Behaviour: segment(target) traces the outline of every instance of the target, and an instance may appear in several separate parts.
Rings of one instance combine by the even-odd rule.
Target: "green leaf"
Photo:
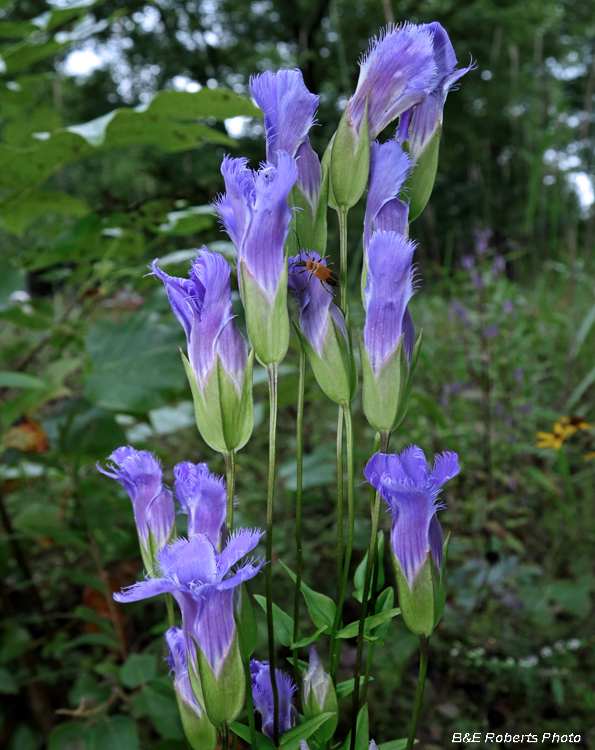
[[[9,371],[0,371],[0,387],[32,389],[40,389],[46,387],[48,384],[38,377],[19,372]]]
[[[336,689],[337,698],[343,698],[348,696],[353,693],[355,682],[354,678],[350,679],[337,684]],[[375,679],[371,676],[368,681],[372,681]]]
[[[88,735],[88,730],[86,726],[80,722],[72,723],[60,724],[53,729],[49,737],[48,750],[87,750],[88,746],[85,741]]]
[[[285,750],[300,750],[300,744],[302,740],[306,740],[320,727],[327,721],[337,714],[333,712],[325,712],[291,729],[280,738],[279,747]]]
[[[238,735],[243,740],[248,743],[250,743],[251,739],[249,727],[235,721],[230,724],[231,731]],[[259,732],[256,732],[256,738],[257,750],[274,750],[275,746],[271,739]]]
[[[139,750],[139,743],[134,723],[129,718],[122,716],[115,716],[99,724],[89,731],[89,737],[87,746],[88,750],[126,750]]]
[[[398,608],[394,608],[387,611],[381,612],[375,615],[366,618],[365,623],[365,632],[368,632],[375,627],[376,627],[400,614],[401,610]],[[354,621],[337,632],[337,638],[348,638],[357,637],[359,625],[359,621]]]
[[[176,344],[182,341],[182,329],[177,324],[165,326],[159,324],[148,314],[137,313],[124,321],[119,326],[107,321],[98,322],[90,328],[85,344],[93,366],[85,381],[85,393],[89,400],[107,409],[123,412],[144,413],[160,405],[183,390],[185,380],[184,371],[179,362]]]
[[[40,190],[25,194],[17,200],[9,199],[8,209],[3,207],[4,201],[0,205],[0,218],[3,229],[17,235],[22,234],[29,222],[41,215],[50,212],[55,212],[71,216],[81,217],[89,213],[89,208],[85,203],[65,193]]]
[[[293,641],[294,620],[279,607],[273,603],[273,621],[275,632],[279,640],[283,646],[290,647]],[[266,598],[260,595],[254,595],[255,599],[259,604],[266,613]]]
[[[317,641],[320,635],[326,632],[328,628],[325,624],[324,626],[318,629],[314,634],[304,638],[298,642],[294,643],[290,646],[292,650],[306,647]]]
[[[120,673],[120,680],[124,686],[131,688],[135,688],[152,680],[156,673],[156,661],[154,655],[142,654],[132,654],[121,668]]]
[[[0,668],[0,694],[11,694],[13,695],[18,694],[19,690],[18,685],[15,679],[13,674],[4,668]]]
[[[308,608],[310,615],[315,626],[320,629],[325,628],[329,633],[332,628],[336,611],[336,605],[334,601],[327,596],[314,591],[302,581],[300,587]],[[281,561],[279,562],[290,576],[294,584],[297,579],[295,574]]]
[[[133,698],[133,704],[136,716],[147,716],[150,720],[157,733],[164,737],[174,739],[184,739],[184,733],[175,695],[168,696],[148,686]]]
[[[405,750],[407,743],[407,738],[403,739],[395,740],[379,745],[379,750]],[[414,744],[418,743],[419,741],[415,739]]]
[[[167,213],[167,223],[162,224],[158,227],[159,232],[176,236],[184,236],[198,232],[200,232],[213,226],[215,221],[214,208],[210,205],[205,205],[201,206],[194,206],[178,211]]]

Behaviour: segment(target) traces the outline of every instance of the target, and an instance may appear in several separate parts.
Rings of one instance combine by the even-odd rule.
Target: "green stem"
[[[294,598],[294,622],[293,643],[298,641],[302,568],[302,472],[303,462],[303,426],[306,366],[306,353],[303,345],[300,350],[298,400],[296,426],[296,471],[297,475],[296,486],[296,547],[297,565]],[[299,694],[301,694],[300,688],[301,678],[298,662],[298,650],[294,649],[293,654],[294,675]]]
[[[250,668],[250,658],[242,653],[246,684],[246,708],[248,715],[248,719],[250,734],[250,741],[251,747],[255,750],[257,747],[257,736],[255,726],[255,719],[252,686],[252,682]]]
[[[343,481],[344,477],[343,472],[343,409],[339,406],[337,430],[336,455],[337,485],[337,501],[336,505],[337,513],[337,544],[336,548],[337,568],[337,597],[339,597],[342,577],[343,543]]]
[[[420,663],[418,680],[413,713],[409,733],[406,750],[412,750],[414,744],[421,708],[424,689],[427,671],[428,662],[429,638],[420,634]]]
[[[273,696],[273,713],[274,717],[273,736],[275,747],[279,746],[279,697],[276,678],[275,665],[275,645],[273,619],[272,578],[273,509],[275,474],[277,409],[277,364],[267,366],[269,386],[270,415],[269,430],[269,459],[266,526],[266,562],[265,569],[266,607],[268,638],[268,646],[271,684]]]
[[[381,506],[381,495],[376,491],[372,511],[372,525],[362,600],[362,605],[358,630],[357,648],[354,672],[354,688],[352,700],[352,717],[351,750],[354,750],[357,726],[357,718],[360,702],[360,690],[359,692],[365,626],[372,573],[377,554],[377,540]],[[384,454],[388,448],[389,433],[383,431],[380,435],[380,449]]]
[[[336,614],[330,637],[330,653],[333,660],[331,675],[335,683],[338,670],[340,650],[340,643],[336,643],[336,636],[342,617],[342,612],[345,596],[352,552],[354,535],[355,518],[354,495],[354,447],[353,424],[350,403],[342,404],[342,411],[345,419],[346,427],[347,457],[347,488],[348,510],[348,528],[347,541],[338,597]]]
[[[224,457],[226,470],[226,539],[229,539],[233,531],[234,504],[235,494],[236,470],[236,453],[233,449],[232,451],[223,453]]]
[[[344,316],[347,314],[347,219],[348,209],[342,209],[338,211],[340,242],[340,271],[339,275],[341,294],[341,303],[340,301],[341,310]]]
[[[223,724],[219,729],[221,740],[221,750],[230,750],[229,735],[227,724]]]
[[[170,593],[166,593],[165,596],[166,607],[167,609],[169,628],[174,627],[175,623],[174,612],[173,598]]]

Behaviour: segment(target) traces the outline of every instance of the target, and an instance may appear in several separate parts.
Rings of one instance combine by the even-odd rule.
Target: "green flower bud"
[[[318,656],[314,644],[310,649],[309,667],[303,677],[303,707],[306,720],[314,718],[325,712],[332,712],[336,715],[328,720],[312,735],[320,747],[324,747],[325,743],[333,737],[338,721],[337,713],[338,707],[336,692],[330,676],[324,669]]]

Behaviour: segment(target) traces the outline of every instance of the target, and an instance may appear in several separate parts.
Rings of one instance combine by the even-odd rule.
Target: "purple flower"
[[[230,268],[223,256],[209,251],[204,245],[191,266],[188,279],[170,276],[159,268],[156,260],[151,264],[152,273],[163,281],[173,313],[183,327],[187,338],[188,358],[199,388],[202,393],[219,356],[219,361],[240,395],[242,391],[248,356],[247,345],[233,318],[230,282]]]
[[[333,301],[333,296],[329,286],[314,277],[311,271],[305,270],[296,264],[311,260],[326,266],[326,262],[317,252],[302,250],[299,254],[289,258],[289,269],[288,284],[300,309],[299,326],[316,353],[322,356],[325,337],[332,319],[343,335],[347,343],[347,332],[345,323],[342,313]]]
[[[113,595],[116,601],[124,603],[142,600],[164,593],[171,593],[180,607],[188,656],[197,674],[195,642],[205,657],[217,678],[232,646],[236,632],[233,608],[233,591],[235,587],[252,578],[258,573],[262,565],[259,561],[246,563],[233,573],[231,568],[256,547],[262,535],[261,530],[239,529],[229,539],[225,548],[219,554],[206,535],[198,534],[188,540],[181,537],[157,553],[157,570],[160,577],[139,582]]]
[[[252,660],[250,666],[255,711],[260,711],[262,719],[262,731],[268,738],[273,738],[274,713],[273,708],[273,697],[270,674],[269,662]],[[297,711],[293,704],[293,696],[297,689],[296,685],[288,675],[276,669],[275,673],[279,697],[279,730],[281,735],[297,725],[299,720]]]
[[[456,81],[474,67],[474,63],[463,69],[456,69],[457,61],[455,53],[447,33],[440,23],[434,22],[430,24],[418,26],[419,31],[429,33],[433,40],[433,58],[436,74],[432,81],[428,96],[414,107],[409,108],[400,119],[398,131],[398,138],[401,143],[409,140],[411,157],[416,161],[432,137],[437,127],[441,127],[444,107],[448,92]]]
[[[165,638],[169,651],[168,656],[166,660],[170,668],[170,674],[174,672],[174,688],[178,694],[186,704],[192,708],[199,717],[203,717],[203,712],[195,696],[191,686],[188,669],[186,646],[183,630],[179,627],[170,627],[165,634]]]
[[[499,331],[499,324],[493,324],[482,329],[482,335],[485,339],[490,340],[494,338],[498,335]]]
[[[391,543],[393,552],[410,588],[429,554],[440,572],[442,565],[442,530],[435,513],[447,506],[437,499],[444,483],[459,473],[458,456],[450,452],[435,456],[434,469],[429,473],[424,453],[418,446],[412,445],[399,454],[375,454],[368,463],[364,472],[366,478],[386,501],[392,516]]]
[[[215,202],[221,221],[237,250],[239,266],[244,266],[248,274],[260,288],[271,305],[274,301],[284,267],[284,244],[288,234],[291,212],[287,204],[287,198],[297,178],[298,172],[296,161],[286,152],[280,150],[277,154],[277,166],[267,162],[256,172],[249,169],[247,159],[225,157],[221,169],[226,184],[226,193]]]
[[[370,154],[370,170],[368,192],[364,222],[364,249],[366,253],[373,231],[384,230],[389,230],[402,234],[407,234],[408,216],[408,204],[399,198],[399,194],[410,172],[412,164],[409,155],[405,153],[396,140],[389,140],[382,145],[376,141],[372,144]]]
[[[132,502],[134,517],[143,552],[143,559],[148,569],[152,569],[151,561],[155,551],[162,549],[169,541],[173,532],[175,523],[175,511],[172,493],[163,486],[161,464],[154,454],[147,451],[139,451],[129,446],[118,448],[108,457],[108,461],[113,461],[106,470],[97,464],[98,471],[117,480],[126,491]],[[152,550],[151,535],[156,546]]]
[[[514,310],[514,303],[510,300],[506,299],[502,301],[502,309],[505,314],[511,314]]]
[[[518,386],[520,387],[523,385],[524,379],[524,369],[519,367],[520,368],[515,368],[513,375],[516,381]]]
[[[423,101],[434,84],[436,69],[434,59],[431,30],[427,27],[405,24],[401,26],[389,26],[374,39],[366,53],[360,61],[360,73],[357,88],[347,105],[352,123],[359,132],[367,101],[370,141],[374,141],[384,128],[409,109]]]
[[[471,255],[464,255],[461,260],[462,266],[466,271],[471,272],[475,269],[475,258]]]
[[[481,255],[485,254],[489,248],[490,241],[494,231],[490,228],[485,229],[474,229],[474,246],[475,252]]]
[[[190,539],[197,534],[203,534],[207,536],[215,547],[220,547],[223,541],[226,513],[226,488],[225,479],[210,472],[206,463],[194,464],[190,462],[183,462],[176,465],[174,469],[175,482],[174,487],[175,495],[181,507],[181,512],[188,515],[188,535]]]
[[[505,270],[506,262],[504,258],[499,254],[495,254],[492,265],[491,270],[493,277],[497,277],[500,274]]]
[[[413,347],[414,330],[412,321],[407,311],[407,306],[415,291],[412,259],[416,244],[401,234],[391,231],[378,231],[373,233],[368,249],[367,281],[364,296],[364,304],[366,315],[363,336],[364,347],[368,355],[373,372],[377,376],[384,364],[396,349],[402,336],[404,337],[404,348],[410,360]]]
[[[263,112],[267,139],[267,161],[276,166],[278,162],[277,152],[284,151],[296,159],[298,171],[297,181],[314,211],[317,205],[322,176],[320,161],[310,145],[308,133],[315,121],[314,116],[319,103],[319,97],[309,92],[303,81],[303,75],[299,69],[293,70],[280,70],[275,73],[268,71],[250,78],[250,90],[256,102]]]

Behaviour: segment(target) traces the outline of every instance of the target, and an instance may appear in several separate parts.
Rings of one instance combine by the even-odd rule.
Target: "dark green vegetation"
[[[1,2],[0,32],[6,69],[0,81],[0,169],[1,481],[2,495],[0,689],[2,696],[0,747],[23,750],[183,748],[182,731],[164,657],[165,608],[160,600],[121,607],[111,603],[110,591],[131,583],[143,572],[129,499],[93,467],[122,443],[157,451],[171,484],[173,464],[181,460],[204,461],[221,474],[225,467],[198,437],[177,346],[184,343],[160,283],[144,277],[147,262],[159,255],[168,273],[184,274],[195,246],[230,252],[206,204],[223,188],[218,166],[225,152],[263,159],[262,129],[257,118],[240,141],[231,141],[222,120],[256,112],[240,97],[252,72],[299,65],[310,88],[323,96],[318,118],[320,143],[327,141],[338,123],[340,101],[356,87],[356,56],[392,12],[397,20],[440,21],[450,33],[462,65],[470,52],[479,64],[447,101],[438,181],[429,206],[413,227],[423,283],[412,305],[413,320],[425,333],[409,411],[391,447],[417,442],[428,453],[450,449],[459,452],[463,472],[448,487],[442,525],[451,532],[448,607],[433,640],[420,736],[426,747],[449,747],[452,733],[484,731],[580,733],[583,748],[595,743],[594,631],[593,627],[594,463],[582,459],[594,446],[591,429],[571,435],[559,452],[535,449],[535,430],[549,431],[562,414],[594,419],[593,210],[582,209],[565,176],[570,172],[594,175],[592,107],[595,87],[595,29],[587,4],[543,1],[511,2],[333,2],[181,2],[106,2],[54,14],[32,26],[29,19],[48,10],[42,1]],[[336,411],[309,377],[305,418],[305,582],[317,590],[334,595],[334,446]],[[373,669],[369,695],[371,728],[378,743],[406,734],[415,687],[417,642],[396,617]],[[281,372],[275,555],[291,568],[294,560],[295,417],[298,349],[295,339]],[[238,457],[237,525],[264,525],[267,466],[266,373],[255,369],[256,433]],[[87,13],[90,37],[117,57],[110,67],[78,82],[57,71],[70,50],[90,44],[80,40]],[[477,292],[460,260],[473,252],[473,230],[493,228],[490,248],[508,259],[505,273],[491,276],[492,254],[483,260],[484,286]],[[143,102],[179,75],[203,84],[200,93],[162,93],[145,112],[124,112],[81,133],[61,129]],[[362,206],[350,212],[351,313],[356,327],[363,322],[358,294]],[[371,453],[373,437],[356,398],[357,477]],[[289,575],[274,566],[275,602],[291,612],[293,592]],[[354,570],[367,548],[370,521],[358,521]],[[343,645],[340,679],[350,678],[356,641]],[[367,519],[367,488],[357,487],[358,518]],[[357,618],[360,605],[348,598],[345,621]],[[256,656],[265,657],[264,617]],[[302,635],[315,631],[304,612]],[[264,582],[257,579],[251,591],[263,594]],[[340,726],[348,730],[346,699]]]

